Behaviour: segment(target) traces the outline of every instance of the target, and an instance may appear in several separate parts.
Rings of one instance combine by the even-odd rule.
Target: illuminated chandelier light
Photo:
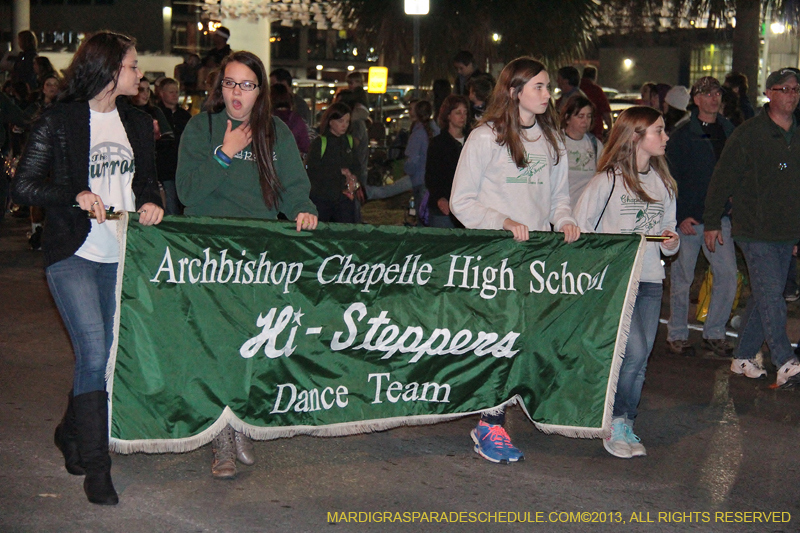
[[[318,29],[325,29],[330,28],[338,30],[344,28],[341,7],[333,2],[306,0],[204,0],[203,10],[211,17],[221,18],[238,19],[242,18],[256,21],[261,18],[268,18],[272,20],[281,20],[283,25],[291,25],[296,21],[304,25],[315,23]]]

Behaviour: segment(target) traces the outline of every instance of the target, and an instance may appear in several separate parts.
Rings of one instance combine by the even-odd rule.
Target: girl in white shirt
[[[612,417],[612,434],[603,441],[605,449],[615,457],[626,458],[646,455],[646,449],[632,430],[645,376],[646,366],[656,335],[663,291],[662,282],[665,276],[660,254],[673,255],[678,252],[679,238],[676,232],[676,204],[677,186],[669,171],[664,153],[668,138],[661,113],[651,107],[637,106],[625,110],[617,119],[598,165],[598,174],[589,182],[575,209],[576,217],[582,231],[609,233],[657,235],[669,237],[666,241],[647,243],[642,263],[642,269],[625,354],[620,368]]]
[[[580,92],[567,100],[561,111],[561,122],[565,137],[566,155],[569,169],[568,176],[571,205],[574,208],[584,188],[595,174],[599,157],[603,149],[603,143],[590,132],[596,111],[593,103]]]
[[[551,226],[565,234],[565,241],[571,243],[578,239],[580,231],[571,213],[564,144],[550,93],[550,78],[543,64],[529,57],[521,57],[510,62],[501,72],[487,108],[477,128],[471,132],[461,154],[455,176],[450,201],[450,210],[467,228],[506,230],[511,232],[514,239],[519,242],[529,240],[529,231],[551,231]],[[522,452],[514,446],[502,425],[505,419],[503,407],[483,413],[478,425],[471,433],[476,453],[494,463],[518,462],[524,458]]]

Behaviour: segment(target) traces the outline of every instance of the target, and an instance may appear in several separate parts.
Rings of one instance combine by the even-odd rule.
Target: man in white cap
[[[690,289],[694,280],[697,257],[701,250],[710,263],[713,281],[710,303],[703,330],[702,348],[718,356],[731,357],[734,348],[726,339],[726,326],[735,296],[737,271],[734,244],[731,234],[730,204],[724,203],[718,206],[714,215],[716,226],[721,228],[724,244],[717,245],[715,253],[711,253],[704,241],[706,197],[712,174],[728,137],[734,132],[734,125],[719,113],[721,105],[721,85],[715,78],[707,76],[696,81],[686,99],[691,99],[694,104],[688,119],[679,123],[670,135],[666,153],[671,172],[678,185],[677,211],[678,231],[681,241],[681,250],[670,268],[670,315],[667,340],[669,352],[690,356],[696,352],[689,342],[688,316]]]
[[[232,52],[230,45],[226,44],[230,36],[230,30],[223,26],[219,26],[216,30],[212,32],[211,36],[215,47],[205,55],[203,62],[204,65],[208,65],[206,61],[208,58],[213,59],[215,66],[219,66],[224,58]]]
[[[731,371],[752,378],[766,377],[766,371],[755,358],[764,341],[768,343],[772,360],[778,371],[776,386],[787,388],[800,384],[800,363],[792,350],[786,331],[787,304],[782,296],[793,248],[800,238],[800,212],[796,205],[796,198],[800,197],[800,139],[793,113],[800,100],[800,75],[796,69],[782,69],[769,74],[765,93],[769,100],[762,113],[740,125],[729,138],[712,177],[705,204],[705,242],[710,251],[715,252],[718,245],[727,245],[718,216],[720,210],[730,196],[735,207],[732,223],[732,234],[743,253],[748,267],[751,291],[743,317],[738,344],[734,352]]]

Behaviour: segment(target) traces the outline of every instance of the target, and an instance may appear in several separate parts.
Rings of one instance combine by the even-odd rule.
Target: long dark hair
[[[225,57],[222,61],[212,89],[209,94],[205,109],[210,113],[218,113],[225,109],[225,104],[222,92],[222,81],[225,76],[226,67],[233,62],[239,63],[247,67],[256,75],[259,92],[253,106],[249,119],[252,135],[251,143],[255,160],[257,166],[262,196],[266,206],[271,209],[275,208],[281,197],[281,193],[284,189],[276,172],[272,157],[276,134],[273,124],[270,106],[270,90],[266,73],[263,63],[255,54],[247,51],[236,51]]]
[[[112,91],[116,88],[118,78],[124,57],[129,51],[135,47],[136,41],[132,38],[121,34],[110,32],[99,32],[87,40],[78,48],[66,73],[64,89],[59,95],[58,100],[66,102],[74,101],[79,102],[87,102],[96,96],[106,88],[108,84],[113,82]]]
[[[332,120],[337,120],[351,114],[351,108],[346,104],[342,102],[333,102],[325,111],[320,122],[320,134],[323,135],[327,134],[329,130],[329,122]]]
[[[525,150],[520,134],[519,94],[527,82],[545,70],[544,64],[530,57],[520,57],[507,64],[499,76],[487,109],[480,120],[480,124],[491,123],[496,142],[501,146],[506,146],[513,160],[518,168],[524,168],[528,165]],[[559,148],[563,138],[558,126],[558,118],[551,98],[544,113],[536,117],[556,164],[559,162],[561,154]]]
[[[422,125],[429,139],[433,137],[433,130],[430,125],[433,112],[431,103],[426,100],[420,100],[414,104],[414,119]]]

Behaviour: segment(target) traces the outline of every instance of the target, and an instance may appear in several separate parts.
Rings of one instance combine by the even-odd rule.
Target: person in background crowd
[[[681,252],[672,263],[670,270],[670,314],[667,339],[668,350],[675,354],[690,356],[696,352],[689,342],[688,316],[691,285],[694,281],[697,256],[702,251],[710,265],[713,281],[710,303],[704,325],[702,348],[724,358],[732,356],[733,348],[726,338],[725,326],[729,318],[735,295],[737,282],[736,275],[737,270],[734,242],[731,236],[730,205],[726,202],[718,206],[715,220],[719,219],[724,245],[718,245],[712,254],[704,242],[704,212],[706,208],[706,195],[714,168],[734,127],[720,112],[722,91],[718,80],[712,77],[702,77],[692,86],[691,97],[694,104],[689,119],[676,127],[667,146],[666,154],[670,169],[678,187],[677,210],[678,231],[681,242]]]
[[[449,81],[445,79],[434,80],[432,89],[433,93],[433,106],[434,114],[438,115],[440,108],[446,97],[452,93],[452,87]]]
[[[732,221],[732,234],[743,254],[748,267],[751,291],[739,330],[739,341],[733,353],[732,372],[751,378],[765,378],[767,373],[757,360],[757,354],[766,340],[772,361],[778,369],[777,387],[797,385],[800,363],[792,350],[786,330],[787,311],[783,293],[794,245],[800,240],[800,212],[794,203],[800,195],[800,151],[793,148],[797,133],[793,114],[800,100],[800,73],[788,68],[773,72],[766,79],[766,95],[770,100],[759,115],[737,127],[730,136],[714,170],[706,198],[704,214],[704,240],[709,250],[715,254],[717,244],[726,245],[721,226],[720,209],[731,196],[735,211]]]
[[[164,191],[165,199],[165,215],[180,215],[182,210],[178,199],[175,178],[177,170],[179,147],[182,135],[191,117],[190,113],[179,105],[180,89],[178,82],[172,78],[164,78],[160,84],[159,96],[160,100],[158,107],[163,114],[173,133],[172,137],[164,136],[156,143],[158,178]]]
[[[299,114],[309,127],[313,124],[313,118],[311,110],[301,95],[294,93],[292,85],[292,75],[285,69],[280,68],[271,72],[269,80],[271,85],[280,84],[284,85],[292,96],[294,104],[293,107],[294,111]]]
[[[193,117],[187,125],[181,140],[176,177],[177,192],[187,215],[276,219],[279,212],[295,222],[297,231],[315,229],[317,225],[316,209],[309,199],[309,182],[291,132],[282,121],[271,116],[266,71],[258,56],[246,51],[238,51],[225,56],[220,67],[221,71],[209,96],[205,111]],[[249,437],[228,425],[213,439],[211,473],[217,479],[236,477],[236,459],[249,466],[255,463],[254,447]]]
[[[656,89],[656,83],[652,82],[646,82],[641,85],[640,93],[641,97],[639,102],[641,105],[650,106],[652,92]]]
[[[455,175],[449,208],[466,228],[510,231],[515,240],[520,242],[529,240],[529,231],[551,231],[551,226],[564,234],[565,242],[572,243],[580,237],[580,231],[570,209],[567,164],[557,118],[549,90],[550,78],[542,63],[528,57],[520,57],[506,65],[499,76],[490,104],[478,128],[471,132],[461,154]],[[479,423],[471,433],[475,452],[488,461],[496,463],[509,463],[524,460],[524,454],[513,445],[504,427],[505,406],[483,412]]]
[[[557,72],[556,83],[561,92],[556,104],[556,108],[558,112],[562,112],[564,106],[571,97],[578,94],[583,94],[579,87],[580,83],[580,75],[577,69],[572,66],[566,66],[561,68]]]
[[[192,53],[184,54],[184,62],[175,66],[173,76],[178,82],[180,87],[186,95],[197,93],[198,89],[198,75],[202,63],[199,55]]]
[[[48,57],[36,55],[33,67],[37,80],[38,86],[41,87],[43,78],[55,72],[61,79],[61,74],[57,72]]]
[[[726,75],[723,85],[723,103],[722,114],[732,122],[736,126],[756,115],[748,96],[749,86],[747,76],[741,73],[733,71]]]
[[[464,97],[459,95],[449,95],[444,101],[440,109],[438,119],[441,132],[430,140],[426,159],[425,180],[425,185],[430,193],[429,204],[429,223],[430,227],[449,228],[464,227],[452,213],[449,206],[453,182],[460,155],[467,136],[468,112],[469,101]]]
[[[139,83],[139,90],[137,94],[131,98],[133,105],[151,116],[154,122],[154,137],[157,141],[163,138],[168,139],[174,139],[174,133],[169,122],[166,118],[162,110],[151,103],[151,98],[150,81],[146,78],[142,78]]]
[[[609,132],[612,126],[611,108],[608,99],[600,86],[596,83],[597,75],[597,69],[592,66],[586,66],[583,71],[582,78],[580,82],[580,89],[594,105],[596,112],[593,126],[591,130],[594,135],[599,139],[605,139],[604,123]]]
[[[369,129],[372,123],[367,105],[367,93],[359,85],[352,89],[340,91],[336,100],[344,103],[351,109],[350,126],[350,132],[354,141],[353,147],[361,169],[358,177],[360,186],[356,191],[357,202],[355,203],[356,213],[356,222],[361,222],[361,205],[365,200],[364,189],[367,184],[370,149]]]
[[[40,89],[36,94],[35,101],[24,111],[28,117],[37,118],[43,111],[51,106],[56,100],[60,90],[63,81],[58,73],[52,71],[39,77]],[[43,225],[45,217],[44,208],[37,206],[30,206],[31,233],[29,239],[29,244],[33,250],[41,250],[41,239],[43,232]]]
[[[566,156],[569,164],[568,180],[571,206],[574,208],[583,190],[591,179],[596,173],[597,163],[603,150],[603,143],[589,131],[593,124],[594,112],[594,106],[591,101],[579,92],[567,100],[561,111],[561,123],[565,137]]]
[[[119,34],[100,32],[85,41],[75,54],[67,71],[66,86],[57,103],[47,109],[33,127],[14,182],[14,198],[23,204],[47,207],[48,219],[42,242],[48,285],[73,345],[76,360],[73,385],[66,412],[55,433],[55,443],[63,454],[67,471],[74,475],[84,475],[84,490],[89,502],[113,506],[119,502],[110,473],[108,410],[105,374],[113,338],[119,246],[117,239],[117,221],[106,219],[106,207],[114,206],[117,211],[138,211],[138,223],[148,225],[159,224],[163,215],[157,184],[151,118],[131,107],[128,97],[137,94],[141,77],[134,40]],[[87,218],[87,211],[94,213],[94,219]]]
[[[487,108],[493,90],[494,84],[492,78],[486,75],[472,76],[467,84],[469,101],[471,102],[470,111],[470,124],[475,124],[481,117]]]
[[[620,364],[612,414],[611,435],[602,442],[606,450],[616,457],[627,459],[646,455],[646,449],[633,430],[638,411],[648,358],[652,350],[659,321],[665,273],[660,254],[670,256],[676,254],[680,245],[675,220],[677,187],[671,176],[664,154],[668,139],[661,114],[651,107],[635,106],[623,111],[615,123],[598,165],[598,172],[581,195],[574,212],[582,232],[655,235],[669,238],[661,242],[648,242],[643,257],[639,284],[624,355]]]
[[[347,105],[341,102],[335,102],[327,108],[320,123],[320,136],[312,141],[307,160],[307,169],[311,187],[310,197],[319,212],[319,221],[326,222],[356,223],[355,193],[359,183],[360,165],[354,147],[353,137],[349,134],[351,110]]]
[[[660,112],[663,112],[664,106],[664,102],[667,94],[671,88],[671,85],[663,83],[657,83],[655,89],[650,94],[650,107],[652,107]]]
[[[290,129],[294,138],[302,158],[308,153],[310,145],[310,141],[308,133],[308,127],[299,114],[292,110],[293,100],[291,95],[284,85],[280,84],[272,84],[270,87],[270,100],[272,108],[272,114],[282,120]]]
[[[346,76],[346,80],[349,90],[354,91],[359,89],[363,91],[364,86],[364,82],[363,77],[361,72],[355,71],[351,71]]]
[[[404,164],[404,170],[411,179],[415,205],[419,208],[425,193],[425,174],[428,148],[430,139],[439,133],[438,126],[432,124],[432,104],[424,99],[415,103],[411,109],[411,116],[413,120],[409,140],[405,150],[406,160]]]
[[[230,31],[227,27],[219,26],[211,34],[214,46],[211,50],[207,52],[203,59],[204,64],[209,63],[210,68],[216,68],[220,66],[223,59],[229,55],[232,51],[230,46],[227,42],[230,37]]]
[[[690,95],[686,87],[678,85],[671,88],[665,96],[662,112],[664,116],[666,132],[669,136],[680,121],[687,117],[687,107],[690,101]]]
[[[11,74],[11,80],[14,82],[19,82],[27,84],[29,90],[34,90],[38,88],[38,84],[37,75],[35,69],[35,62],[37,55],[38,42],[34,33],[29,30],[23,30],[17,34],[17,41],[21,51],[14,62]]]
[[[3,166],[0,170],[0,221],[4,220],[7,209],[9,200],[8,196],[10,176],[7,174],[8,170],[6,159],[11,159],[15,155],[11,150],[11,143],[9,142],[6,134],[7,126],[12,126],[23,127],[27,124],[27,120],[25,112],[17,106],[13,100],[3,92],[0,92],[0,162]]]
[[[467,83],[471,78],[484,74],[477,68],[474,57],[469,51],[461,50],[453,59],[453,64],[457,72],[457,77],[454,92],[456,94],[468,96],[468,90]]]

